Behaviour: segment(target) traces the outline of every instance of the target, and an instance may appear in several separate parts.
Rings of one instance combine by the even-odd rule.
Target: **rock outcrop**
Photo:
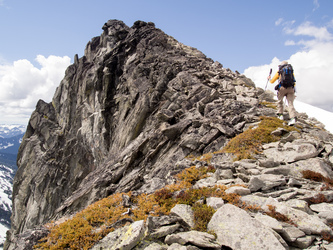
[[[155,27],[153,23],[138,21],[130,28],[120,21],[110,20],[103,27],[103,33],[89,42],[82,58],[75,57],[75,63],[68,67],[64,78],[58,87],[51,104],[40,100],[31,116],[18,156],[18,170],[14,180],[12,226],[7,235],[5,249],[24,249],[24,239],[36,234],[30,232],[53,220],[72,215],[96,201],[118,192],[152,193],[168,184],[174,183],[173,175],[192,165],[203,165],[205,161],[192,162],[187,156],[219,151],[232,138],[259,123],[261,116],[275,116],[275,109],[258,104],[259,96],[264,96],[264,101],[272,101],[272,95],[255,86],[253,82],[244,76],[226,69],[219,63],[208,58],[198,50],[182,44]],[[283,249],[289,246],[303,248],[315,243],[329,245],[318,237],[324,233],[333,233],[328,223],[333,220],[331,207],[327,205],[309,207],[307,201],[317,196],[319,191],[329,203],[333,198],[333,190],[320,191],[321,185],[303,178],[302,171],[312,170],[327,178],[332,178],[333,148],[333,136],[322,128],[322,124],[300,113],[297,125],[298,131],[277,130],[272,133],[283,137],[280,141],[264,144],[261,153],[255,159],[233,162],[231,155],[222,153],[214,155],[210,163],[216,170],[215,174],[195,183],[195,188],[223,185],[240,184],[244,186],[230,187],[228,192],[241,195],[244,203],[259,206],[266,212],[274,206],[276,212],[289,216],[294,225],[279,222],[270,217],[251,214],[222,200],[206,199],[205,203],[217,210],[208,226],[218,236],[192,230],[190,208],[186,205],[175,207],[173,213],[178,219],[161,225],[142,221],[137,221],[116,230],[99,242],[93,249],[107,249],[134,248],[139,245],[144,249],[222,249],[243,249],[251,243],[254,249],[265,248],[271,243],[274,249]],[[121,240],[123,233],[132,237]],[[247,221],[247,227],[241,227],[243,221]],[[163,239],[163,244],[155,245]]]

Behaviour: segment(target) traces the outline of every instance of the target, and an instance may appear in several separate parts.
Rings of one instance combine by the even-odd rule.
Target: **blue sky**
[[[286,58],[298,49],[291,46],[285,46],[284,43],[288,36],[282,33],[282,27],[274,25],[276,21],[282,18],[286,21],[295,21],[296,25],[306,21],[314,22],[318,27],[333,19],[333,1],[293,0],[272,1],[252,0],[222,0],[200,1],[196,0],[158,1],[154,0],[144,1],[124,1],[96,0],[92,1],[78,0],[63,1],[27,0],[0,0],[3,4],[0,8],[0,28],[1,40],[0,57],[9,62],[25,58],[33,62],[36,56],[40,54],[45,56],[52,55],[72,57],[76,54],[83,55],[85,45],[92,37],[101,35],[101,26],[109,19],[118,19],[124,21],[129,27],[137,20],[150,21],[154,22],[156,26],[183,43],[197,48],[213,59],[221,62],[224,66],[234,70],[242,71],[249,66],[261,64],[270,60],[274,57]]]
[[[333,112],[332,89],[333,65],[333,0],[286,0],[274,1],[252,0],[212,0],[202,1],[194,0],[160,1],[154,0],[130,1],[96,0],[92,1],[80,0],[57,0],[0,0],[0,82],[1,86],[0,101],[0,123],[9,123],[16,122],[25,124],[39,99],[50,102],[55,90],[59,84],[69,63],[72,63],[75,54],[82,56],[86,45],[90,39],[101,34],[103,24],[110,19],[120,19],[130,26],[137,20],[154,22],[156,26],[182,43],[197,48],[209,57],[234,71],[237,70],[252,78],[259,87],[265,87],[267,73],[271,67],[275,70],[281,60],[290,60],[293,64],[298,82],[299,100]],[[323,62],[323,67],[318,68],[318,61]],[[313,90],[313,81],[316,81],[316,91]],[[310,66],[313,71],[306,70]],[[321,78],[316,79],[320,72]]]

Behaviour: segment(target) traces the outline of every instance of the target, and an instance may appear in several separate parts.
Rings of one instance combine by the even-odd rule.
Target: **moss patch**
[[[275,103],[271,102],[264,101],[260,103],[262,105],[268,108],[278,109],[277,108],[277,104],[274,102]]]
[[[215,172],[215,168],[211,166],[206,167],[202,167],[196,168],[196,166],[192,166],[192,167],[186,169],[180,173],[175,176],[181,181],[188,182],[189,184],[193,184],[197,181],[199,180],[207,177],[207,173],[213,173]]]
[[[229,141],[229,143],[223,148],[222,153],[231,153],[235,155],[235,160],[247,159],[251,159],[256,154],[260,153],[263,144],[277,141],[282,137],[278,136],[272,135],[272,132],[278,128],[283,128],[288,131],[293,131],[298,130],[293,127],[288,126],[284,125],[284,121],[274,117],[260,117],[261,121],[257,128],[251,128],[238,135]]]
[[[215,212],[215,209],[205,204],[197,203],[196,202],[193,206],[194,220],[195,223],[194,230],[206,232],[204,231],[207,231],[207,226],[212,217]]]

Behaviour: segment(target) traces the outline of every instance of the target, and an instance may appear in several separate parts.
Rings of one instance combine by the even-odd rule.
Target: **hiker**
[[[289,117],[290,119],[288,125],[294,125],[296,122],[296,111],[293,104],[295,97],[295,80],[292,67],[287,61],[283,61],[279,66],[279,68],[278,72],[274,75],[272,79],[270,80],[271,76],[268,76],[268,81],[269,79],[272,84],[278,79],[280,80],[274,89],[278,91],[277,94],[278,101],[277,106],[277,116],[282,120],[284,119],[283,114],[283,99],[285,96],[288,102],[289,112]]]

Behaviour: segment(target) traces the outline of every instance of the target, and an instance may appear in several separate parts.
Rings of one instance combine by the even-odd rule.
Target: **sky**
[[[7,124],[11,123],[26,124],[39,98],[49,103],[69,64],[73,63],[75,54],[83,56],[86,44],[94,37],[102,34],[102,25],[110,19],[119,19],[129,26],[138,20],[155,23],[155,26],[182,43],[197,48],[215,61],[219,61],[224,67],[244,74],[255,82],[258,87],[274,91],[274,85],[266,82],[270,67],[275,73],[280,62],[286,60],[293,65],[297,84],[297,100],[304,103],[329,111],[329,116],[333,111],[333,0],[287,0],[273,1],[251,0],[170,0],[166,1],[146,0],[93,0],[60,0],[56,1],[34,0],[0,0],[0,124]]]

